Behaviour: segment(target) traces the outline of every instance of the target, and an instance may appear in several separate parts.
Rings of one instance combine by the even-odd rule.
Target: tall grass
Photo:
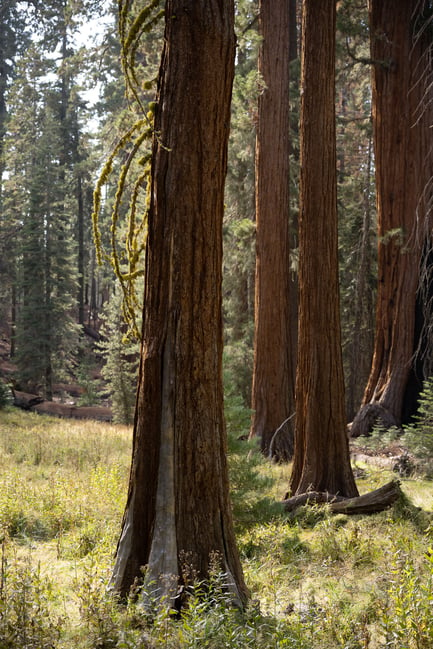
[[[142,648],[285,649],[426,649],[433,646],[432,608],[433,604],[433,530],[431,522],[433,483],[419,479],[403,479],[404,498],[388,511],[368,517],[332,516],[325,507],[305,507],[288,516],[280,504],[288,485],[290,466],[270,464],[263,459],[254,443],[238,439],[248,426],[248,413],[236,407],[229,414],[229,459],[236,533],[251,600],[247,611],[233,609],[222,585],[225,579],[215,570],[211,589],[199,584],[190,584],[188,605],[179,617],[162,610],[146,611],[135,597],[121,607],[109,593],[108,584],[126,496],[130,457],[131,433],[129,428],[98,423],[58,420],[9,409],[0,411],[0,648],[41,649]],[[390,479],[390,473],[367,466],[358,486],[362,493]]]

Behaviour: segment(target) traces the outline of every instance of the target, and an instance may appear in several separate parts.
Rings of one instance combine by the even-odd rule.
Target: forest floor
[[[62,420],[10,408],[0,411],[0,646],[28,649],[102,649],[115,646],[121,649],[223,649],[370,649],[433,648],[433,624],[431,610],[433,599],[433,482],[416,473],[401,478],[402,498],[387,511],[368,516],[331,515],[326,506],[306,506],[291,514],[284,513],[281,502],[289,482],[291,465],[271,464],[263,458],[253,443],[237,440],[240,430],[229,424],[231,491],[237,540],[247,584],[251,592],[251,604],[242,615],[228,606],[226,594],[215,589],[211,602],[192,593],[190,606],[179,620],[156,612],[151,625],[147,613],[132,601],[121,609],[106,595],[126,497],[132,436],[128,427],[91,421]],[[360,494],[375,489],[396,475],[387,467],[370,463],[369,441],[353,459]],[[385,449],[375,449],[375,457],[381,457]]]
[[[53,392],[52,399],[44,399],[40,390],[35,389],[31,392],[22,389],[16,378],[18,374],[16,365],[10,357],[10,341],[4,329],[0,327],[0,379],[12,388],[12,397],[16,406],[39,413],[60,417],[82,419],[93,419],[101,421],[112,421],[113,417],[109,400],[100,396],[103,390],[103,382],[101,376],[101,364],[97,354],[91,353],[91,361],[89,367],[88,376],[84,376],[81,381],[72,375],[62,382],[54,383],[52,387]]]

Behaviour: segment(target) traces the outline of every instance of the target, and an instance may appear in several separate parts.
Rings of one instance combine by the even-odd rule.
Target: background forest
[[[119,61],[119,45],[116,30],[116,6],[107,2],[6,2],[1,6],[0,169],[1,328],[3,377],[18,389],[63,401],[79,400],[79,405],[111,404],[116,421],[130,422],[133,405],[138,351],[137,340],[122,321],[122,288],[110,265],[127,266],[128,204],[133,193],[133,182],[130,178],[114,222],[111,213],[116,199],[116,172],[102,186],[100,220],[102,264],[98,263],[92,235],[93,192],[103,164],[132,122]],[[371,92],[367,10],[364,2],[339,2],[337,61],[338,196],[340,241],[341,310],[348,421],[354,416],[361,399],[370,368],[373,340],[376,251],[375,199],[371,125]],[[257,71],[258,45],[257,2],[238,1],[236,15],[237,45],[236,70],[233,98],[224,235],[224,269],[225,375],[226,397],[245,409],[250,408],[253,359],[255,248],[255,209],[254,164],[258,98],[261,92],[261,78]],[[296,233],[298,190],[299,61],[296,40],[292,47],[290,70],[290,215],[292,232]],[[148,101],[153,99],[152,79],[156,76],[160,52],[160,28],[158,24],[143,40],[138,58],[148,80]],[[297,267],[297,237],[292,233],[290,281],[296,287]],[[121,169],[128,157],[128,143],[113,160],[114,172]],[[136,272],[134,312],[140,314],[140,272]],[[110,238],[114,238],[118,257],[113,261]],[[139,177],[140,167],[132,173]]]

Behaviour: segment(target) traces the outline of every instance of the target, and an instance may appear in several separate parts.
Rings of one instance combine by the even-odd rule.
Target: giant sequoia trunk
[[[152,162],[152,187],[146,255],[143,338],[133,441],[133,455],[128,496],[112,582],[119,593],[126,593],[136,578],[140,578],[143,566],[147,566],[146,579],[158,598],[167,596],[171,606],[177,606],[176,592],[186,573],[195,574],[198,579],[207,579],[210,564],[216,557],[237,600],[244,603],[246,591],[235,543],[229,499],[222,386],[222,331],[221,298],[223,198],[234,60],[233,4],[231,0],[167,0],[165,15],[166,25],[155,120],[155,138]]]
[[[261,1],[259,7],[259,23],[262,42],[259,54],[259,66],[264,86],[259,98],[256,146],[256,255],[254,366],[252,392],[252,403],[253,415],[250,435],[260,437],[263,452],[279,460],[289,460],[293,451],[293,425],[289,418],[294,410],[294,374],[292,358],[290,307],[289,174],[289,22],[290,6],[288,2],[276,3]]]
[[[348,497],[357,496],[357,490],[351,469],[346,429],[339,307],[337,228],[335,118],[334,93],[335,65],[335,0],[304,0],[302,30],[302,89],[300,134],[301,138],[299,301],[298,359],[296,385],[296,422],[294,463],[291,481],[291,493],[298,494],[312,490]]]
[[[371,370],[361,409],[352,425],[352,435],[366,433],[371,426],[371,413],[380,412],[379,418],[386,423],[401,424],[404,409],[406,418],[413,414],[422,378],[422,370],[416,376],[414,355],[424,331],[422,309],[416,330],[416,308],[423,251],[430,236],[431,218],[429,214],[431,197],[432,159],[431,139],[432,107],[430,43],[431,26],[427,25],[428,17],[423,15],[424,2],[417,0],[372,0],[370,5],[371,51],[373,62],[373,115],[377,200],[378,234],[378,285],[374,353]]]

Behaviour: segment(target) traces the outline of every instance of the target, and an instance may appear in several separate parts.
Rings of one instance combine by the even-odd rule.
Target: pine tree
[[[7,100],[8,91],[15,74],[15,67],[17,59],[27,46],[30,38],[28,22],[30,3],[19,3],[15,0],[4,0],[0,6],[0,319],[3,324],[10,322],[10,336],[13,349],[15,290],[15,264],[14,245],[19,227],[19,222],[7,215],[6,215],[3,202],[3,193],[5,162],[5,143],[8,113]]]
[[[65,189],[68,180],[60,164],[61,134],[57,117],[59,95],[44,82],[50,66],[44,60],[37,46],[33,45],[20,63],[15,92],[10,98],[14,116],[9,127],[7,161],[10,177],[6,185],[8,206],[11,211],[19,210],[22,225],[17,258],[19,265],[17,339],[17,359],[20,381],[29,388],[42,390],[46,396],[51,397],[53,375],[66,370],[76,343],[71,313],[75,282],[75,275],[72,260],[72,242],[71,223],[64,209]]]

